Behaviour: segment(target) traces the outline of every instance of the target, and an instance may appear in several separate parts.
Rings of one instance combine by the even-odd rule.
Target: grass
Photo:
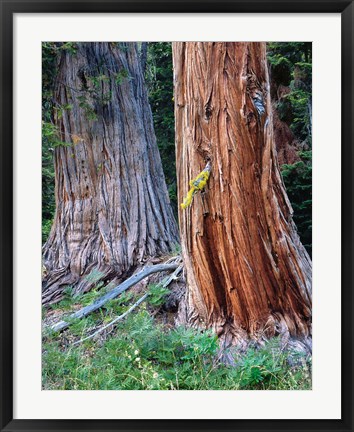
[[[154,286],[151,290],[150,303],[143,303],[137,311],[128,315],[126,319],[94,339],[90,339],[79,345],[73,346],[73,342],[84,337],[96,327],[108,322],[126,310],[137,298],[137,294],[128,293],[110,302],[106,308],[72,324],[69,329],[60,334],[46,334],[43,339],[42,370],[42,389],[71,390],[271,390],[302,390],[311,389],[311,359],[298,353],[280,350],[280,339],[274,338],[261,348],[251,347],[244,353],[234,353],[235,366],[228,366],[218,360],[219,347],[217,337],[210,331],[201,331],[185,327],[168,328],[157,321],[154,317],[163,301],[163,291]],[[56,311],[68,311],[69,302],[73,307],[73,301],[67,297],[56,306]],[[87,300],[84,295],[80,300],[84,305]],[[88,295],[92,301],[93,294]]]

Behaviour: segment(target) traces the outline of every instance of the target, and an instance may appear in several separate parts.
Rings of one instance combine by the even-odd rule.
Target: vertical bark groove
[[[199,325],[211,326],[234,341],[266,338],[279,332],[308,341],[311,334],[311,280],[312,266],[309,256],[300,242],[292,217],[292,209],[281,178],[275,150],[265,43],[173,43],[175,94],[177,172],[180,203],[186,194],[189,182],[203,169],[206,161],[211,160],[211,175],[205,193],[196,195],[191,207],[179,211],[183,255],[189,287],[185,304],[181,311],[180,320]]]
[[[56,211],[52,230],[43,250],[43,261],[47,271],[43,284],[43,304],[59,300],[66,285],[73,285],[75,293],[87,291],[100,281],[116,280],[150,256],[160,255],[169,251],[178,240],[178,230],[170,205],[153,127],[151,110],[149,106],[136,44],[90,43],[79,43],[75,54],[63,51],[60,61],[55,92],[56,114],[55,121],[64,144],[55,148]]]

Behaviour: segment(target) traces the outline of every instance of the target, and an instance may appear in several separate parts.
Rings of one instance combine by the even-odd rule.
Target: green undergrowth
[[[311,359],[295,352],[281,351],[279,338],[274,338],[260,348],[250,347],[245,353],[234,353],[235,364],[231,367],[218,360],[220,352],[217,337],[211,332],[182,327],[172,328],[160,323],[161,306],[167,293],[165,289],[155,285],[150,288],[150,295],[147,302],[131,313],[125,319],[93,338],[76,345],[74,343],[127,310],[142,294],[125,293],[117,299],[113,300],[102,309],[81,320],[72,323],[71,327],[60,334],[44,332],[42,348],[42,389],[69,390],[302,390],[311,389]],[[68,296],[56,307],[56,311],[68,312],[70,300]],[[86,303],[87,299],[82,295],[81,304]],[[94,294],[90,293],[88,297],[91,302]],[[49,312],[44,310],[44,320]]]

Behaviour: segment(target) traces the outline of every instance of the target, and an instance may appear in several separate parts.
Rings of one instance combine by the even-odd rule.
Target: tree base
[[[280,342],[280,350],[286,350],[293,351],[305,354],[312,354],[312,341],[311,322],[305,323],[299,322],[296,324],[287,316],[278,312],[270,314],[267,319],[259,320],[251,323],[247,330],[240,325],[232,318],[226,319],[220,315],[216,319],[212,317],[208,319],[201,317],[196,310],[187,303],[186,296],[180,301],[178,312],[175,321],[176,325],[180,325],[202,329],[211,329],[218,336],[220,348],[220,359],[227,364],[233,365],[235,362],[234,358],[236,353],[244,352],[251,347],[260,347],[264,346],[266,342],[275,337],[279,338]]]
[[[58,270],[49,271],[51,272],[42,279],[42,303],[44,306],[60,302],[64,297],[69,287],[71,296],[75,297],[81,294],[83,294],[99,286],[103,286],[109,284],[113,287],[119,283],[123,278],[131,275],[135,268],[128,271],[130,272],[118,272],[110,267],[103,268],[91,267],[87,269],[83,275],[76,275],[70,272],[69,266]]]

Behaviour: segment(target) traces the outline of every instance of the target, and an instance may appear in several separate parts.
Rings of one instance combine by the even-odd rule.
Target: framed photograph
[[[1,431],[40,430],[232,430],[353,431],[353,360],[352,235],[353,11],[353,1],[142,2],[134,1],[22,2],[1,0],[1,273]]]

